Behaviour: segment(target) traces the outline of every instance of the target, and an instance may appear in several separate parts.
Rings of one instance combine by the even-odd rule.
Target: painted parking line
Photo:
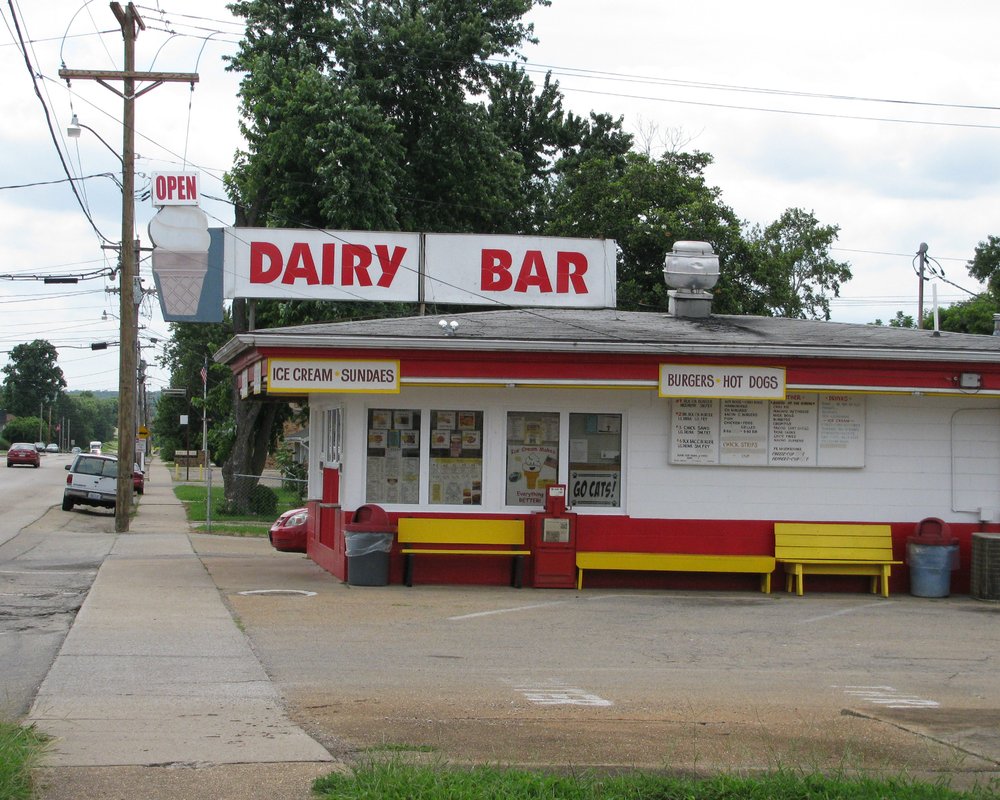
[[[870,704],[893,709],[936,708],[940,706],[939,702],[916,695],[902,694],[892,686],[855,686],[850,685],[832,687],[842,689],[844,693]]]
[[[612,707],[613,702],[585,690],[570,686],[558,681],[545,681],[540,683],[524,684],[515,684],[512,688],[521,693],[531,704],[546,706],[569,705],[595,707]]]
[[[541,608],[563,605],[569,601],[556,601],[551,602],[512,607],[491,610],[448,617],[448,621],[458,621],[501,614],[513,613]]]

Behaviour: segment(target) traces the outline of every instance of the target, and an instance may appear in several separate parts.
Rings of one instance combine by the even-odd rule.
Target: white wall
[[[655,391],[406,388],[397,396],[314,395],[310,399],[313,438],[319,410],[341,403],[345,410],[342,503],[349,509],[365,503],[365,461],[368,408],[421,408],[426,427],[431,409],[484,410],[484,445],[483,505],[479,510],[490,513],[515,510],[504,506],[506,411],[555,411],[623,414],[623,508],[619,511],[577,509],[582,513],[625,513],[638,518],[809,519],[832,521],[909,521],[933,515],[951,521],[978,522],[980,506],[1000,510],[1000,400],[871,395],[866,397],[865,467],[861,468],[802,468],[695,466],[669,465],[669,400],[658,398]],[[310,496],[319,496],[319,467],[311,464]],[[441,513],[469,511],[469,507],[434,506]],[[567,470],[565,421],[560,469]]]

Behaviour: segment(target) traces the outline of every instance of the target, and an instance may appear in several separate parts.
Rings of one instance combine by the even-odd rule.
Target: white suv
[[[63,511],[69,511],[77,504],[109,508],[114,508],[116,504],[117,488],[117,456],[86,454],[81,453],[76,456],[72,464],[65,466],[69,473],[67,477],[62,506]]]

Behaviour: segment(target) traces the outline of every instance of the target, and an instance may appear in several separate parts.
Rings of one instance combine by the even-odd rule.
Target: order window
[[[467,410],[431,410],[430,416],[429,504],[465,505],[478,506],[482,504],[483,438],[483,412]]]
[[[367,479],[366,494],[367,502],[384,503],[419,504],[420,474],[420,411],[409,409],[370,409],[368,413],[368,431],[366,473]]]
[[[575,507],[621,507],[621,462],[622,414],[570,413],[569,418],[569,503]]]
[[[512,411],[507,414],[506,459],[506,505],[529,506],[544,506],[546,486],[558,483],[559,471],[559,439],[560,417],[559,413],[543,412],[520,412]]]

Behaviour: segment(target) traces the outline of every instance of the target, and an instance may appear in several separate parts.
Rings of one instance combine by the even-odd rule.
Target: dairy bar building
[[[309,556],[336,576],[349,579],[344,535],[362,508],[395,534],[388,575],[390,583],[509,584],[515,559],[519,585],[570,589],[581,585],[579,553],[614,553],[615,559],[592,561],[583,586],[753,590],[764,587],[760,570],[728,570],[727,561],[655,562],[649,554],[775,557],[775,527],[794,522],[885,526],[892,550],[891,592],[907,589],[906,544],[922,519],[941,521],[959,547],[950,591],[969,593],[972,539],[976,533],[1000,532],[1000,337],[780,318],[718,315],[679,303],[668,313],[566,308],[527,308],[359,321],[259,330],[236,336],[215,357],[231,367],[246,401],[307,400],[309,409]],[[868,591],[869,577],[849,574],[809,575],[808,591]],[[430,549],[433,537],[446,553],[437,557],[403,552]],[[461,552],[478,548],[495,554],[484,557]]]

